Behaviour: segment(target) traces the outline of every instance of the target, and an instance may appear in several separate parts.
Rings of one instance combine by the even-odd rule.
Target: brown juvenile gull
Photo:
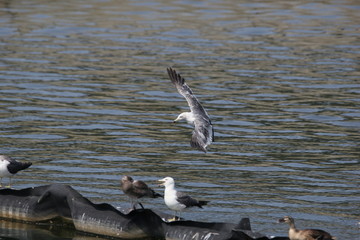
[[[165,178],[158,180],[159,181],[163,183],[159,185],[165,186],[164,195],[164,201],[168,208],[175,211],[175,214],[173,219],[169,219],[169,221],[175,221],[176,219],[176,213],[179,212],[179,220],[181,216],[181,211],[186,208],[190,208],[191,207],[196,206],[200,208],[208,203],[208,201],[199,201],[189,196],[184,193],[180,192],[175,189],[175,183],[173,178],[169,177],[165,177]]]
[[[138,204],[144,209],[143,205],[137,200],[144,197],[154,198],[161,197],[164,197],[160,194],[155,192],[154,190],[147,186],[148,185],[144,182],[139,180],[133,180],[133,178],[129,176],[123,176],[120,183],[120,187],[123,192],[130,198],[132,206],[134,210],[137,203]]]
[[[279,219],[279,222],[284,222],[289,223],[290,226],[289,231],[289,239],[292,240],[334,240],[337,239],[329,234],[329,233],[322,230],[316,229],[308,229],[300,230],[296,229],[295,225],[294,220],[292,217],[286,216],[283,218]]]
[[[184,78],[181,77],[180,74],[177,74],[176,71],[171,68],[167,68],[168,74],[172,82],[176,87],[178,91],[186,100],[190,108],[190,112],[184,112],[179,115],[174,121],[175,122],[184,119],[190,124],[194,126],[192,137],[190,143],[191,146],[200,150],[206,152],[206,147],[211,144],[214,140],[214,133],[213,126],[209,117],[206,111],[195,96],[190,88],[186,83]]]
[[[2,187],[2,178],[5,177],[9,177],[9,187],[11,187],[11,180],[14,175],[19,171],[23,170],[31,166],[33,164],[30,162],[20,162],[13,159],[9,157],[4,155],[0,155],[0,187]]]

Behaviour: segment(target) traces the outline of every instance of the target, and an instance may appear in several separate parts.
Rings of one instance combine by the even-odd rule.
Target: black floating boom
[[[18,190],[10,189],[0,189],[0,218],[7,219],[12,221],[32,223],[44,222],[53,223],[55,218],[79,231],[99,235],[129,239],[137,239],[141,238],[152,239],[180,239],[185,240],[189,239],[208,240],[266,240],[271,239],[275,240],[288,239],[284,237],[269,238],[261,234],[251,231],[249,219],[245,218],[241,220],[238,224],[230,223],[208,222],[184,221],[167,222],[163,220],[163,213],[153,211],[149,209],[144,209],[134,210],[127,214],[125,214],[106,203],[98,204],[93,203],[71,187],[71,186],[59,184],[48,185]]]

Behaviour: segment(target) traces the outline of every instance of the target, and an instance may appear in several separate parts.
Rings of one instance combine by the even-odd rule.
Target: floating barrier
[[[270,239],[277,240],[288,240],[288,237],[276,237],[270,238],[262,234],[251,231],[249,219],[243,218],[238,224],[230,223],[185,221],[178,221],[170,222],[164,221],[170,216],[160,212],[155,212],[149,209],[140,209],[134,210],[126,214],[106,203],[98,204],[93,203],[71,187],[71,186],[59,184],[54,184],[17,190],[13,189],[0,189],[0,218],[8,221],[0,221],[0,234],[4,234],[7,230],[12,229],[20,224],[26,224],[27,227],[31,223],[41,227],[41,222],[52,226],[52,230],[58,227],[63,230],[65,225],[67,229],[75,229],[75,231],[100,236],[107,236],[125,239],[141,239],[198,240],[266,240]],[[16,221],[12,225],[9,221]]]

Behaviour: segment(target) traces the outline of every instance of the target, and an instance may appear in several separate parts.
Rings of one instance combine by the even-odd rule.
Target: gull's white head
[[[174,121],[174,123],[181,120],[185,119],[188,123],[193,125],[195,120],[195,118],[192,113],[193,112],[184,112],[180,114],[179,114],[177,118]]]
[[[175,184],[174,179],[170,177],[166,177],[157,181],[161,182],[163,182],[159,185],[167,187]]]

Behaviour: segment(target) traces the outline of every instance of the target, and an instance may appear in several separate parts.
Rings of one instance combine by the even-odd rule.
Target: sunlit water
[[[189,210],[182,216],[192,220],[236,222],[242,217],[249,217],[254,230],[270,235],[286,235],[288,226],[275,223],[278,218],[288,214],[294,217],[299,228],[311,227],[327,230],[340,239],[354,239],[359,233],[360,210],[359,185],[360,98],[359,65],[359,3],[355,1],[312,2],[308,1],[265,1],[261,2],[217,1],[153,1],[0,1],[0,152],[21,161],[33,161],[33,167],[18,174],[14,182],[16,189],[53,183],[69,184],[94,202],[107,202],[115,206],[130,207],[127,199],[119,189],[119,180],[124,173],[143,180],[158,191],[164,191],[155,180],[168,176],[174,177],[179,188],[198,198],[211,201],[206,208]],[[208,111],[214,125],[216,142],[211,145],[206,155],[189,147],[191,127],[186,124],[172,124],[178,113],[188,110],[186,102],[167,78],[166,69],[170,65],[180,72]],[[143,201],[145,206],[171,213],[160,199]]]

